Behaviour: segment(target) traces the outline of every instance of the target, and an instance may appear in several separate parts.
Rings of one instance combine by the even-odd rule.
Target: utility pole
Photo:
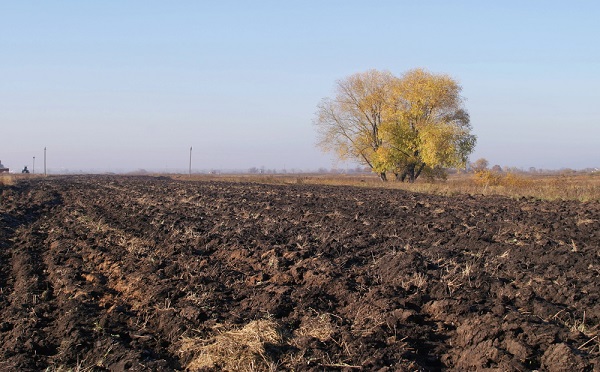
[[[46,146],[44,149],[44,175],[47,176],[46,163]]]
[[[33,161],[32,174],[35,174],[35,156],[33,156]]]
[[[189,166],[189,175],[191,178],[191,174],[192,160],[192,147],[190,147],[190,151]]]

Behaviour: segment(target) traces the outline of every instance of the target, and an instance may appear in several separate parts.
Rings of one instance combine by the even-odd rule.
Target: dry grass
[[[26,179],[41,177],[44,177],[44,175],[38,174],[17,174],[3,173],[1,174],[0,175],[0,186],[4,185],[8,186],[16,184],[19,180]]]
[[[561,310],[550,319],[570,329],[571,332],[579,332],[586,336],[589,339],[578,347],[579,350],[584,350],[593,355],[600,355],[600,324],[593,325],[586,323],[586,315],[584,311],[581,317],[576,317],[571,313]]]
[[[181,353],[190,353],[194,356],[186,368],[191,371],[196,371],[208,368],[229,371],[267,371],[276,369],[266,350],[267,345],[281,345],[283,341],[276,322],[270,319],[252,321],[242,328],[224,331],[209,339],[183,338],[181,349]]]
[[[464,174],[450,175],[446,181],[429,182],[424,179],[420,179],[414,184],[402,183],[391,181],[386,183],[382,182],[373,174],[334,175],[328,174],[308,174],[294,175],[290,174],[260,175],[210,175],[172,176],[177,179],[188,180],[208,180],[238,182],[249,182],[269,184],[314,184],[339,186],[343,185],[374,188],[381,188],[400,189],[415,192],[446,195],[468,194],[475,195],[501,195],[515,198],[524,197],[532,197],[544,200],[559,200],[600,201],[600,173],[572,173],[542,174],[516,173],[489,174],[487,178],[470,174]]]
[[[1,175],[0,176],[0,185],[4,185],[9,186],[14,184],[15,182],[15,177],[9,174],[3,174]]]
[[[352,367],[344,363],[315,357],[307,357],[304,351],[298,351],[303,338],[308,337],[317,339],[323,342],[330,342],[339,343],[333,338],[338,328],[335,323],[335,315],[327,313],[315,313],[304,318],[299,328],[292,333],[286,333],[275,321],[270,318],[252,321],[244,327],[224,330],[219,326],[215,327],[215,336],[206,339],[183,337],[180,352],[190,360],[185,366],[186,370],[195,371],[207,370],[240,371],[267,371],[290,370],[292,366],[313,364],[325,367]]]
[[[336,327],[332,319],[332,315],[327,313],[323,313],[307,319],[303,320],[301,325],[299,329],[295,331],[295,336],[300,337],[312,337],[318,339],[323,342],[330,340],[332,336],[336,330]]]

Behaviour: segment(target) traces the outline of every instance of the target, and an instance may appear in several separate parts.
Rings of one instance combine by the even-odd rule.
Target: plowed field
[[[396,190],[300,185],[267,185],[244,183],[174,181],[166,178],[85,176],[30,179],[0,189],[0,371],[130,370],[211,370],[232,369],[321,371],[326,370],[481,370],[489,367],[503,370],[600,371],[600,204],[475,196],[446,197],[416,194]]]

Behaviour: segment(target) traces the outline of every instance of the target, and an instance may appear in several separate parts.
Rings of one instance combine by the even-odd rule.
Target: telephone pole
[[[189,175],[191,178],[191,174],[192,160],[192,147],[190,147],[190,151],[189,166]]]
[[[35,174],[35,156],[33,156],[33,163],[32,170],[32,174]]]

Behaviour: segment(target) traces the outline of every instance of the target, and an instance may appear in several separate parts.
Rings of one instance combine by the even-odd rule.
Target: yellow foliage
[[[436,125],[425,125],[421,131],[422,147],[422,158],[425,163],[434,165],[443,164],[450,166],[460,165],[460,160],[457,154],[457,149],[454,138],[457,136],[457,128],[448,123],[440,123]]]
[[[397,94],[400,99],[398,103],[401,106],[399,111],[404,120],[408,120],[411,124],[416,126],[423,125],[429,122],[441,119],[443,115],[450,111],[455,110],[461,106],[462,102],[460,95],[461,87],[456,81],[446,75],[435,75],[423,69],[416,69],[406,72],[395,87]]]

